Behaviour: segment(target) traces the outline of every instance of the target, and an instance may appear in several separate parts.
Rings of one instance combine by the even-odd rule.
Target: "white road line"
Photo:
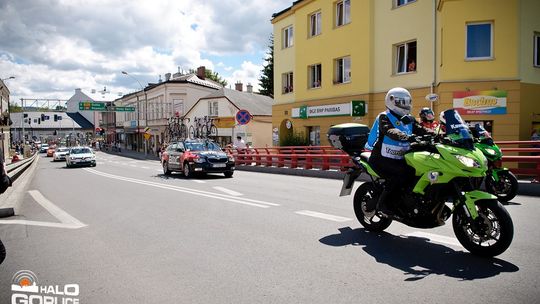
[[[430,242],[443,244],[450,245],[458,247],[463,247],[455,237],[450,237],[434,234],[423,232],[418,231],[414,231],[414,232],[406,234],[404,235],[406,236],[410,236],[414,237],[425,238],[430,240]]]
[[[230,196],[218,193],[209,192],[195,189],[170,185],[143,180],[141,180],[125,177],[110,174],[87,168],[84,168],[85,171],[108,178],[115,179],[138,184],[160,188],[175,191],[182,192],[195,195],[203,196],[235,203],[258,207],[263,208],[269,208],[269,206],[279,206],[279,204],[238,197]]]
[[[201,184],[206,183],[205,181],[197,180],[193,179],[190,181]]]
[[[87,226],[51,202],[42,195],[38,190],[32,190],[28,192],[34,199],[34,200],[44,208],[52,215],[58,219],[62,223],[48,222],[39,221],[21,220],[0,220],[0,224],[16,224],[37,226],[48,227],[60,228],[75,229],[81,228]]]
[[[229,195],[236,196],[242,196],[243,194],[229,189],[222,187],[216,186],[212,188],[215,189],[219,191],[221,191]]]
[[[350,221],[353,219],[344,217],[329,214],[312,211],[306,210],[302,210],[300,211],[296,211],[295,213],[300,215],[304,215],[312,217],[324,219],[337,222],[343,222]]]

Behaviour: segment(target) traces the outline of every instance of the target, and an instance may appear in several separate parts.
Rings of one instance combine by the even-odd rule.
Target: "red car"
[[[235,161],[233,156],[223,151],[220,146],[212,141],[199,139],[183,140],[170,143],[162,154],[161,160],[164,174],[169,175],[173,172],[181,172],[186,177],[190,177],[195,173],[222,173],[227,177],[232,177],[235,169]]]

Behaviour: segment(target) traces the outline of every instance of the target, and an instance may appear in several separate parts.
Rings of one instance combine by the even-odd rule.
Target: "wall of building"
[[[373,63],[372,70],[374,82],[370,92],[384,92],[394,87],[399,86],[411,89],[430,86],[433,81],[434,40],[433,27],[433,1],[414,1],[404,6],[394,8],[393,1],[374,1],[373,17],[374,21],[373,30]],[[395,74],[396,58],[396,45],[415,40],[417,44],[417,54],[416,71],[399,75]]]
[[[535,33],[540,35],[540,1],[536,0],[521,0],[520,13],[520,54],[521,62],[520,60],[521,79],[523,83],[540,84],[540,67],[534,67],[533,55],[534,49],[533,38]]]
[[[540,84],[535,84],[521,83],[520,89],[521,87],[520,119],[519,140],[530,140],[531,132],[533,128],[540,132]]]
[[[295,69],[295,57],[296,41],[302,39],[297,36],[297,27],[295,21],[294,15],[289,15],[274,23],[273,27],[274,29],[273,36],[274,34],[274,97],[277,103],[286,103],[294,101],[296,86],[296,79],[293,79],[293,92],[284,94],[282,92],[282,74],[292,72],[295,77],[298,72]],[[284,39],[282,30],[291,25],[293,26],[293,45],[287,48],[283,48],[283,43]]]
[[[440,48],[441,52],[440,73],[438,79],[442,81],[491,80],[506,79],[519,79],[519,73],[519,15],[519,5],[518,0],[477,0],[471,1],[460,0],[456,1],[444,1],[438,15],[438,33],[443,37]],[[472,61],[466,59],[466,23],[471,22],[482,22],[485,21],[493,21],[493,59]]]

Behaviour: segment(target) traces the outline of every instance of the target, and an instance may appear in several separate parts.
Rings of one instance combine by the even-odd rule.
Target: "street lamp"
[[[147,98],[147,94],[144,89],[144,88],[137,78],[136,78],[127,72],[122,70],[122,74],[126,75],[132,78],[137,81],[138,84],[140,85],[141,89],[145,96],[145,127],[149,126],[148,125],[148,115],[147,117],[148,111],[147,107],[148,105]],[[139,96],[137,93],[137,111],[138,109],[137,118],[137,148],[138,150],[139,142],[139,117],[140,115]],[[146,138],[144,142],[145,146],[144,148],[145,154],[146,157],[148,153],[148,144]]]

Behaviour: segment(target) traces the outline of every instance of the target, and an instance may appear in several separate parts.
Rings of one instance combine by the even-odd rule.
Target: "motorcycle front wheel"
[[[502,204],[496,200],[481,200],[476,203],[478,217],[474,220],[467,216],[464,205],[458,206],[453,214],[453,230],[458,240],[467,250],[476,255],[486,257],[491,257],[496,256],[504,252],[510,245],[512,241],[514,229],[512,220],[509,214]]]
[[[369,231],[379,232],[385,230],[392,223],[392,219],[387,218],[379,216],[376,211],[368,212],[366,211],[368,202],[372,199],[378,199],[378,195],[375,190],[373,183],[366,182],[360,185],[356,191],[354,197],[353,202],[353,206],[355,214],[358,220],[364,228]]]
[[[508,202],[513,199],[516,195],[518,190],[518,181],[514,174],[509,171],[501,171],[498,173],[499,181],[497,182],[493,180],[492,176],[487,176],[485,183],[486,189],[489,193],[496,195],[500,201],[504,202]]]

